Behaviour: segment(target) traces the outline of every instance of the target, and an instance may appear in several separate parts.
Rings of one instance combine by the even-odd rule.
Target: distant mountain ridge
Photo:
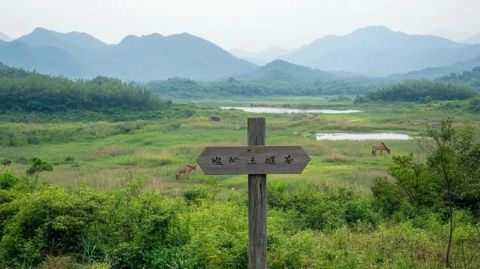
[[[429,35],[411,35],[400,32],[395,32],[381,26],[372,26],[363,28],[343,36],[330,35],[317,40],[302,48],[282,57],[282,59],[293,63],[331,71],[343,71],[372,76],[384,76],[396,73],[404,73],[425,68],[442,66],[461,61],[466,61],[480,54],[480,45],[470,45],[457,43],[447,39]]]
[[[473,44],[480,44],[480,33],[478,33],[470,37],[463,41],[464,43]]]
[[[292,82],[297,81],[303,81],[330,80],[338,77],[333,74],[315,69],[303,66],[297,65],[281,60],[275,60],[250,72],[238,77],[241,79],[264,81]]]
[[[414,71],[399,75],[393,75],[393,77],[398,77],[412,79],[433,79],[448,75],[452,73],[460,73],[464,71],[468,71],[480,65],[480,54],[476,57],[466,61],[456,62],[456,63],[444,66],[427,68],[420,70]]]
[[[39,72],[67,76],[73,78],[92,78],[99,75],[116,77],[126,80],[148,81],[179,77],[197,80],[216,80],[237,77],[258,80],[293,81],[297,80],[302,81],[321,79],[356,77],[360,76],[387,77],[393,76],[417,78],[434,78],[454,72],[469,70],[478,64],[480,53],[480,44],[463,44],[447,39],[430,35],[414,35],[393,31],[381,26],[369,26],[342,36],[328,35],[298,49],[291,50],[275,47],[256,53],[251,53],[240,50],[231,50],[236,56],[209,41],[187,33],[165,36],[158,34],[140,36],[128,35],[117,44],[107,44],[88,34],[79,32],[61,33],[38,27],[31,33],[9,42],[0,40],[0,61],[11,66],[38,70]]]
[[[76,32],[62,33],[45,29],[45,28],[38,27],[34,29],[32,33],[23,36],[15,40],[24,43],[29,46],[34,47],[57,47],[69,51],[73,49],[82,49],[87,50],[94,49],[94,50],[107,47],[108,45],[88,34],[84,33]]]
[[[10,41],[13,39],[11,38],[7,35],[1,32],[0,33],[0,40],[6,41]]]
[[[74,78],[91,78],[98,75],[111,76],[129,80],[138,80],[143,81],[159,79],[166,79],[170,77],[183,77],[200,80],[213,80],[253,70],[256,65],[237,58],[211,42],[186,33],[167,36],[153,34],[139,37],[131,35],[124,38],[119,44],[113,45],[106,44],[87,34],[75,32],[67,33],[60,33],[37,27],[33,32],[11,42],[0,42],[0,61],[8,65],[30,69],[35,69],[41,72],[68,76]]]
[[[231,49],[230,52],[237,57],[249,61],[258,65],[263,65],[277,59],[280,59],[282,56],[292,52],[292,50],[282,48],[278,47],[272,47],[256,52],[251,52],[240,49]]]

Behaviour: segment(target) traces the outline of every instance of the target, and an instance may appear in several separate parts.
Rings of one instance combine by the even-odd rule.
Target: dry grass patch
[[[126,150],[120,147],[116,146],[109,146],[105,147],[102,147],[96,150],[93,154],[95,158],[109,157],[113,157],[125,154],[126,152]]]
[[[136,151],[134,155],[124,156],[114,159],[113,163],[118,165],[141,166],[162,166],[172,164],[174,159],[170,153],[163,151],[156,153],[151,152],[143,150],[139,150],[141,151]]]
[[[330,163],[347,163],[354,162],[355,160],[355,158],[346,155],[338,152],[330,152],[323,156],[322,161]]]

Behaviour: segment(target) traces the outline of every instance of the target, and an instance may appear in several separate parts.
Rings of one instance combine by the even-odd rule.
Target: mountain
[[[60,33],[37,27],[33,32],[14,41],[0,43],[0,61],[11,66],[35,69],[40,72],[63,75],[74,78],[91,78],[98,75],[112,76],[128,80],[138,80],[142,81],[164,79],[171,77],[183,77],[201,80],[213,80],[251,71],[257,66],[237,58],[209,41],[186,33],[167,36],[156,34],[141,36],[127,36],[120,43],[113,45],[108,45],[87,34],[75,32],[67,33]]]
[[[476,33],[478,34],[472,36],[468,38],[463,41],[464,43],[473,44],[480,44],[480,33]]]
[[[70,52],[74,52],[80,49],[87,50],[95,50],[103,48],[108,45],[97,39],[92,36],[85,33],[74,32],[64,33],[57,32],[38,27],[39,28],[35,28],[33,32],[27,35],[21,37],[16,40],[20,41],[32,47],[55,47],[63,49]]]
[[[33,48],[19,41],[5,42],[0,40],[0,61],[11,66],[24,68],[28,70],[36,70],[47,74],[62,75],[74,78],[91,77],[95,77],[95,72],[76,58],[64,50],[53,47],[45,47]]]
[[[456,62],[468,60],[480,54],[480,45],[470,45],[462,44],[443,38],[427,35],[411,35],[400,32],[395,32],[381,26],[372,26],[359,29],[347,35],[341,36],[330,35],[317,40],[308,45],[280,58],[290,62],[330,71],[346,71],[365,75],[382,76],[398,73],[404,73],[429,67],[437,67],[452,64]]]
[[[436,36],[452,40],[458,42],[460,42],[466,38],[469,34],[465,32],[461,31],[459,31],[449,28],[440,28],[431,32],[430,35]]]
[[[7,35],[1,32],[0,33],[0,40],[5,41],[11,41],[12,39]]]
[[[278,59],[282,56],[287,54],[291,52],[291,50],[286,49],[278,47],[272,47],[256,52],[251,52],[239,49],[234,49],[230,50],[230,54],[231,53],[237,57],[241,58],[256,64],[259,65],[263,65],[272,61]]]
[[[294,82],[304,81],[311,81],[332,79],[336,77],[335,75],[315,69],[312,69],[308,67],[292,64],[288,62],[281,60],[275,60],[250,72],[237,78],[250,80],[269,81]]]
[[[448,75],[452,73],[461,73],[465,71],[470,70],[480,65],[480,53],[478,56],[466,61],[463,61],[448,65],[439,67],[429,68],[421,69],[423,70],[414,71],[399,75],[393,75],[401,78],[416,79],[433,79]]]
[[[109,65],[103,69],[112,71],[107,74],[123,78],[124,74],[129,74],[136,79],[145,80],[163,79],[171,77],[185,77],[194,79],[209,80],[216,79],[241,73],[247,72],[255,68],[255,65],[243,60],[238,59],[226,51],[214,44],[206,40],[186,33],[167,36],[163,36],[159,34],[153,34],[141,37],[130,35],[123,39],[118,45],[110,47],[102,51],[103,56],[110,60],[113,66]]]

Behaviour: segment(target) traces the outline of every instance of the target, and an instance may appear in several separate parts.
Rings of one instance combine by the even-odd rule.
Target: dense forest
[[[463,84],[468,85],[475,89],[480,90],[480,65],[479,67],[475,67],[472,71],[465,71],[460,74],[456,73],[453,73],[447,76],[444,76],[438,79],[439,81],[451,83]]]
[[[439,82],[441,81],[415,80],[407,80],[382,87],[375,91],[370,92],[365,95],[368,99],[380,101],[400,101],[423,102],[427,102],[437,100],[462,100],[471,98],[476,96],[479,94],[470,87],[465,85],[461,85]]]
[[[379,82],[375,80],[363,79],[349,80],[351,79],[343,79],[327,81],[303,82],[258,81],[239,80],[232,78],[226,80],[211,82],[198,82],[186,79],[177,78],[174,78],[163,81],[152,81],[147,84],[147,88],[151,90],[156,94],[162,97],[171,98],[178,98],[182,99],[208,97],[250,97],[273,96],[305,96],[324,95],[347,94],[358,94],[366,92]]]
[[[51,76],[9,67],[0,64],[0,107],[0,111],[14,111],[37,112],[45,113],[70,111],[74,110],[104,112],[121,110],[134,111],[144,111],[155,110],[169,105],[169,102],[161,100],[155,96],[148,90],[139,87],[131,83],[125,83],[118,79],[103,77],[98,77],[91,80],[71,80],[63,77]]]

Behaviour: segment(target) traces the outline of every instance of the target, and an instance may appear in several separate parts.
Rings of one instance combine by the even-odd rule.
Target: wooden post
[[[266,174],[248,174],[248,198],[249,242],[249,269],[265,269],[266,267],[267,248],[266,227]],[[266,125],[265,118],[248,118],[248,145],[265,145],[265,136]]]
[[[266,269],[267,261],[267,255],[266,206],[267,202],[266,197],[266,174],[300,174],[309,162],[310,158],[300,146],[265,146],[266,128],[265,118],[248,118],[248,126],[247,130],[248,140],[248,146],[234,147],[206,147],[196,160],[206,175],[227,175],[248,174],[248,205],[249,249],[249,269]]]

